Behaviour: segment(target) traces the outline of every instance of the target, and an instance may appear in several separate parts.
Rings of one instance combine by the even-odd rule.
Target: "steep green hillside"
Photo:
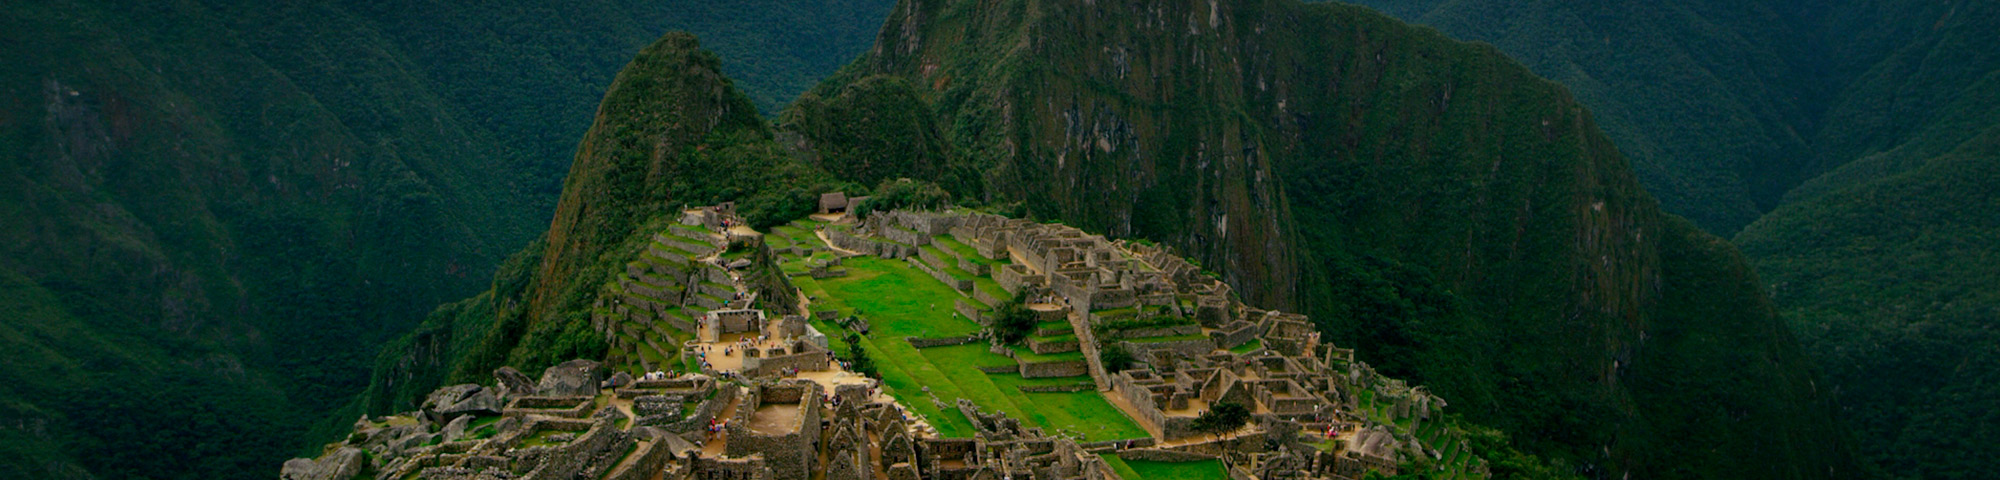
[[[2000,134],[2000,58],[1989,46],[2000,40],[2000,6],[1975,1],[1936,6],[1943,16],[1887,59],[1868,70],[1836,107],[1824,138],[1829,150],[1855,159],[1791,192],[1788,204],[1745,229],[1735,240],[1757,263],[1778,304],[1827,374],[1846,417],[1861,438],[1863,454],[1896,478],[1980,478],[2000,469],[1991,405],[2000,364],[1993,354],[1994,329],[2000,320],[2000,276],[1993,267],[2000,254]]]
[[[601,357],[607,344],[592,326],[590,312],[627,263],[638,257],[652,234],[679,220],[682,207],[736,200],[744,217],[800,217],[811,212],[818,193],[847,188],[778,143],[752,103],[722,73],[720,60],[687,34],[673,32],[645,48],[614,80],[577,152],[548,234],[507,262],[487,293],[437,309],[415,333],[383,350],[364,406],[372,413],[410,408],[427,392],[446,381],[479,381],[504,364],[532,371],[575,357]]]
[[[912,112],[886,79],[914,87],[949,146],[910,163],[943,162],[980,172],[982,183],[957,192],[997,203],[1024,202],[1030,212],[1116,235],[1152,238],[1177,247],[1222,272],[1253,304],[1306,310],[1365,359],[1430,385],[1477,421],[1513,431],[1533,450],[1567,459],[1602,477],[1699,478],[1817,478],[1855,475],[1805,358],[1773,313],[1745,262],[1729,245],[1661,212],[1580,103],[1489,47],[1462,44],[1357,7],[1277,1],[1221,3],[1023,2],[904,1],[893,11],[871,53],[804,97],[836,103],[875,90],[870,111]],[[866,148],[844,140],[865,136],[854,123],[814,122],[791,113],[784,123],[820,151]]]
[[[759,80],[750,87],[774,108],[864,49],[888,4],[883,1],[775,2],[719,8],[696,2],[481,3],[393,2],[270,3],[223,0],[142,3],[66,0],[9,3],[0,17],[0,91],[0,241],[0,275],[5,291],[0,337],[15,354],[0,362],[1,478],[261,478],[307,443],[301,436],[364,389],[376,346],[404,333],[440,302],[465,297],[486,285],[499,258],[540,233],[559,190],[559,178],[600,94],[629,56],[668,27],[728,32],[729,68]]]
[[[1896,478],[1981,478],[1994,470],[2000,436],[1992,416],[1991,399],[2000,397],[2000,357],[1995,357],[1995,327],[2000,311],[2000,271],[1993,268],[2000,257],[2000,139],[2000,126],[1950,152],[1892,176],[1783,207],[1746,229],[1737,240],[1757,261],[1778,302],[1824,369],[1849,423],[1863,439],[1862,452]]]
[[[1778,205],[1784,192],[1821,171],[1811,144],[1816,118],[1832,88],[1824,73],[1826,60],[1808,50],[1825,47],[1803,40],[1816,32],[1805,17],[1818,14],[1813,7],[1792,2],[1696,0],[1637,2],[1354,0],[1412,22],[1432,26],[1456,38],[1491,43],[1544,77],[1562,83],[1595,113],[1598,123],[1631,161],[1642,182],[1668,212],[1685,216],[1711,231],[1729,235]]]
[[[1979,136],[2000,123],[2000,58],[1990,46],[2000,39],[2000,7],[1979,1],[1677,2],[1610,4],[1563,2],[1360,0],[1365,4],[1438,28],[1456,37],[1491,42],[1541,73],[1569,85],[1603,120],[1607,130],[1670,210],[1689,215],[1713,231],[1728,232],[1755,217],[1735,238],[1763,274],[1780,309],[1831,382],[1862,453],[1893,476],[1949,478],[2000,469],[1991,455],[1930,455],[1939,451],[1964,451],[1992,436],[1983,403],[1954,400],[1978,392],[1993,368],[1972,345],[1991,344],[1984,332],[1993,324],[1989,258],[1992,246],[1985,192],[1993,189]],[[1755,211],[1731,210],[1738,179],[1748,186]]]

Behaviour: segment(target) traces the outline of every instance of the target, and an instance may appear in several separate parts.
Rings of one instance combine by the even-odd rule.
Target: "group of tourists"
[[[706,428],[709,440],[714,440],[725,429],[728,422],[727,419],[717,419],[711,418]]]

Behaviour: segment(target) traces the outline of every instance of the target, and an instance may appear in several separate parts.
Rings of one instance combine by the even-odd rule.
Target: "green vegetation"
[[[1004,343],[1012,344],[1017,343],[1035,332],[1038,324],[1034,313],[1020,300],[1016,299],[1000,306],[994,310],[993,328],[998,338]]]
[[[852,214],[858,218],[866,218],[871,211],[890,211],[900,209],[933,210],[942,208],[951,203],[952,195],[933,182],[905,178],[896,178],[889,180],[885,180],[875,189],[874,194],[854,208]]]
[[[1137,359],[1120,343],[1109,343],[1099,349],[1100,357],[1100,363],[1105,370],[1112,372],[1124,370]]]
[[[1994,181],[1990,135],[2000,122],[1999,60],[1979,46],[2000,42],[2000,7],[1988,2],[1656,2],[1639,5],[1531,3],[1480,0],[1451,2],[1362,1],[1407,19],[1427,24],[1459,38],[1489,42],[1578,94],[1667,210],[1688,216],[1710,231],[1733,235],[1771,291],[1776,306],[1824,375],[1817,388],[1834,394],[1861,455],[1882,468],[1871,474],[1900,478],[1945,478],[2000,468],[2000,438],[1962,406],[1996,394],[1991,381],[2000,364],[1973,345],[1993,345],[1991,310],[2000,281],[1991,274]]]
[[[1229,432],[1242,427],[1251,419],[1251,414],[1248,408],[1241,404],[1232,402],[1222,402],[1211,405],[1209,409],[1201,413],[1193,423],[1193,429],[1200,432],[1215,433]]]
[[[1194,320],[1188,318],[1169,315],[1158,315],[1141,318],[1135,318],[1135,314],[1128,313],[1100,314],[1100,318],[1108,319],[1092,326],[1094,333],[1101,336],[1127,330],[1155,328],[1164,328],[1195,324]]]
[[[1439,393],[1478,422],[1512,432],[1525,450],[1595,471],[1629,471],[1635,476],[1808,477],[1856,470],[1809,364],[1767,305],[1740,255],[1693,225],[1662,212],[1629,165],[1577,99],[1487,46],[1457,42],[1356,6],[1282,1],[1166,4],[1144,13],[1036,0],[934,2],[920,12],[892,12],[890,23],[918,27],[879,37],[877,48],[809,93],[828,99],[888,76],[918,87],[915,95],[876,95],[873,102],[921,101],[942,134],[944,160],[979,173],[985,203],[1021,202],[1030,215],[1124,238],[1151,238],[1219,271],[1247,303],[1305,313],[1321,324],[1332,343],[1359,348],[1358,357]],[[1211,18],[1183,30],[1138,28],[1149,18]],[[867,131],[802,131],[826,142],[866,136]],[[1218,158],[1215,152],[1255,152],[1252,169]],[[840,130],[846,123],[790,123]],[[1757,159],[1794,157],[1747,155],[1715,160]],[[1719,359],[1734,359],[1745,367],[1719,367]],[[877,111],[922,111],[917,107],[882,107]]]
[[[1190,462],[1167,462],[1140,460],[1122,460],[1128,469],[1138,478],[1150,480],[1225,480],[1231,478],[1219,459]]]
[[[1127,479],[1168,480],[1228,480],[1230,476],[1219,460],[1210,460],[1191,462],[1166,462],[1122,459],[1118,454],[1098,454],[1116,473]]]
[[[846,369],[853,372],[872,378],[881,378],[880,373],[864,347],[862,338],[857,334],[850,334],[843,339],[846,344],[845,355],[842,359],[847,361]]]
[[[872,325],[868,336],[846,335],[834,348],[859,349],[849,357],[866,356],[890,391],[947,437],[969,437],[974,431],[971,423],[953,408],[939,409],[928,399],[933,395],[950,406],[958,398],[966,398],[987,411],[1001,411],[1032,424],[1080,434],[1095,441],[1144,437],[1146,433],[1092,388],[1076,392],[1025,393],[1018,387],[1030,385],[1066,385],[1091,382],[1087,377],[1025,379],[1016,374],[988,374],[978,369],[983,366],[1014,366],[1015,360],[988,352],[984,343],[917,349],[902,339],[906,337],[952,337],[975,333],[981,328],[975,321],[952,315],[951,302],[965,297],[901,260],[888,260],[875,257],[854,257],[846,259],[849,276],[816,280],[804,276],[792,279],[814,300],[816,310],[832,308],[841,316],[860,315]],[[842,328],[822,322],[814,322],[823,331]],[[1078,360],[1081,355],[1072,352],[1060,360]]]
[[[845,260],[843,265],[850,271],[848,276],[819,280],[815,282],[828,294],[820,299],[838,308],[843,314],[855,314],[869,319],[873,326],[870,336],[880,338],[898,338],[909,336],[930,338],[965,336],[976,332],[981,328],[974,321],[953,316],[953,302],[964,296],[902,260],[891,260],[874,257],[853,257]]]
[[[0,332],[42,345],[6,364],[0,377],[37,377],[82,364],[103,375],[70,375],[61,384],[16,383],[0,395],[0,414],[45,433],[4,438],[0,478],[266,478],[274,466],[342,433],[362,407],[344,408],[365,388],[380,345],[428,349],[421,358],[457,358],[459,345],[397,342],[441,305],[493,287],[496,265],[544,230],[575,149],[615,72],[665,29],[706,33],[760,108],[775,110],[864,48],[893,1],[757,2],[602,2],[557,6],[532,2],[422,3],[400,1],[293,4],[223,0],[139,6],[88,0],[10,3],[0,21],[6,68],[0,70],[1,211],[6,212],[0,269],[51,295],[36,308],[59,313],[60,327],[20,324],[34,316],[6,315]],[[130,387],[161,404],[80,402],[121,395]],[[427,391],[442,374],[403,372],[423,379],[407,388]],[[64,330],[73,341],[30,336],[49,329]],[[489,320],[457,332],[477,336],[493,325]],[[452,311],[486,309],[490,296]],[[425,338],[456,329],[438,322]],[[70,349],[108,339],[100,348]]]

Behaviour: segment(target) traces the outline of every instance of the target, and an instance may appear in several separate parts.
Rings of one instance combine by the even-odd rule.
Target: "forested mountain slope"
[[[0,241],[0,345],[11,352],[0,368],[0,478],[264,478],[308,441],[300,436],[363,389],[377,344],[400,335],[439,303],[468,295],[487,285],[499,259],[541,232],[569,154],[602,90],[629,55],[668,27],[729,32],[724,48],[749,61],[735,63],[773,107],[861,51],[887,2],[779,2],[736,9],[689,7],[699,2],[457,3],[421,2],[62,1],[9,3],[0,17],[0,90]],[[766,30],[787,32],[782,43],[764,42]]]
[[[1735,239],[1761,271],[1779,307],[1833,385],[1866,456],[1893,477],[1958,478],[2000,471],[1995,455],[1965,454],[1995,443],[1984,403],[1959,400],[1993,396],[1983,388],[1997,367],[1985,355],[2000,303],[1986,294],[1996,287],[1989,261],[1996,249],[1987,192],[1996,188],[1987,134],[2000,122],[2000,55],[1991,47],[2000,37],[2000,6],[1978,1],[1906,2],[1879,0],[1622,3],[1361,0],[1365,4],[1438,28],[1456,37],[1491,42],[1545,75],[1571,86],[1605,121],[1606,128],[1671,210],[1691,216],[1713,231],[1729,232],[1742,225],[1740,212],[1726,209],[1730,194],[1701,179],[1731,174],[1771,188],[1751,192],[1760,210]],[[1765,105],[1793,130],[1782,136],[1735,120],[1757,118],[1735,107]],[[1732,157],[1770,165],[1760,170],[1703,163]],[[1658,123],[1620,123],[1620,117],[1658,117]],[[1665,156],[1649,153],[1669,145]]]
[[[1734,247],[1659,209],[1581,104],[1488,47],[1459,43],[1357,7],[1286,2],[1001,2],[907,1],[898,5],[871,53],[798,101],[782,122],[800,133],[837,176],[857,160],[837,154],[872,150],[853,143],[870,124],[815,121],[813,111],[931,112],[931,123],[898,132],[938,132],[942,141],[898,162],[923,166],[964,196],[1024,204],[1031,212],[1095,230],[1168,242],[1222,272],[1253,304],[1306,311],[1387,372],[1420,379],[1474,419],[1514,432],[1535,448],[1612,478],[1843,477],[1855,474],[1808,364]]]
[[[1801,39],[1818,32],[1799,17],[1819,14],[1803,2],[1686,0],[1667,2],[1630,2],[1354,0],[1416,23],[1432,26],[1456,38],[1491,43],[1546,78],[1562,83],[1593,111],[1600,125],[1631,161],[1641,180],[1669,212],[1685,216],[1713,232],[1728,236],[1776,206],[1786,191],[1819,172],[1812,145],[1818,115],[1833,86],[1822,79],[1827,60],[1809,51],[1821,47]]]
[[[1861,452],[1895,478],[1984,478],[2000,471],[2000,424],[1992,416],[1992,398],[2000,398],[2000,359],[1993,354],[2000,317],[2000,195],[2000,80],[2000,54],[1990,47],[2000,41],[2000,6],[1988,1],[1935,5],[1943,16],[1860,78],[1831,114],[1824,144],[1855,158],[1790,193],[1787,204],[1746,228],[1735,240],[1755,261],[1783,311],[1835,386],[1844,413],[1859,436],[1872,439]]]

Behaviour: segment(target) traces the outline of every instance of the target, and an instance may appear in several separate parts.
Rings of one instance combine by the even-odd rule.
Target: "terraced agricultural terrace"
[[[964,210],[875,212],[861,220],[835,210],[761,232],[745,229],[730,204],[686,209],[677,223],[650,233],[643,249],[605,289],[590,321],[612,346],[606,358],[551,366],[537,382],[508,367],[495,372],[496,386],[458,385],[438,390],[419,412],[356,423],[356,433],[318,459],[297,459],[289,469],[327,469],[365,460],[377,478],[480,478],[487,471],[527,472],[525,478],[848,480],[1152,479],[1221,480],[1235,477],[1352,479],[1401,473],[1415,457],[1444,478],[1482,477],[1487,468],[1469,454],[1463,435],[1441,417],[1443,400],[1354,361],[1353,351],[1324,343],[1303,316],[1253,308],[1236,301],[1231,287],[1167,251],[1147,243],[1111,240],[1072,228]]]

